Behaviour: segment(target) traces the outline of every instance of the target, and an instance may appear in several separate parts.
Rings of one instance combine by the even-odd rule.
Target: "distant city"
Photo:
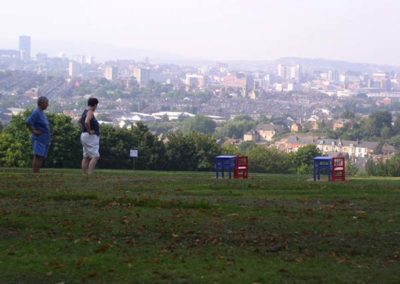
[[[49,111],[63,113],[75,120],[80,116],[88,97],[94,96],[100,98],[99,117],[102,122],[119,127],[129,127],[136,122],[153,123],[178,120],[198,115],[205,116],[219,123],[225,123],[243,114],[256,121],[268,121],[268,125],[262,123],[241,137],[236,137],[238,143],[245,141],[253,141],[257,143],[278,143],[276,147],[281,147],[276,138],[282,133],[318,131],[322,123],[333,131],[345,127],[346,121],[340,115],[346,110],[351,111],[358,120],[377,110],[385,110],[391,113],[394,118],[399,116],[400,96],[400,67],[384,66],[317,59],[283,58],[268,62],[207,62],[203,64],[163,63],[153,62],[151,58],[145,58],[141,60],[125,59],[101,62],[89,54],[72,56],[61,53],[56,57],[49,57],[46,53],[31,54],[31,46],[35,42],[30,36],[20,35],[18,49],[12,50],[0,49],[0,119],[4,125],[12,116],[35,106],[36,99],[40,96],[47,96],[50,100]],[[290,151],[300,145],[299,138],[292,138],[297,146],[287,146],[282,150]],[[310,138],[306,144],[318,139]],[[158,127],[153,132],[160,131]]]

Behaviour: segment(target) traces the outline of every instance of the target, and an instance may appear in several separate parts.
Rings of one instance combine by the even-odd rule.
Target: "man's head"
[[[48,98],[44,96],[42,96],[38,98],[37,103],[38,107],[42,110],[43,110],[47,109],[49,102]]]

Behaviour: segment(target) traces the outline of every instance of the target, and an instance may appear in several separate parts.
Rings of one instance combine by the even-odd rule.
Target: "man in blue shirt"
[[[33,160],[33,172],[38,173],[42,165],[43,161],[47,154],[51,139],[49,123],[47,117],[43,111],[47,109],[49,102],[47,98],[43,96],[38,98],[37,104],[38,106],[32,113],[26,121],[26,124],[32,134]]]

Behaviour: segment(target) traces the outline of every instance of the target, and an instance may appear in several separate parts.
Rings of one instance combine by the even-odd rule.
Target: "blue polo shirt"
[[[44,144],[50,144],[51,139],[49,123],[47,117],[43,111],[39,108],[36,108],[29,117],[26,121],[26,126],[30,126],[34,129],[42,131],[40,135],[32,135],[32,139]]]

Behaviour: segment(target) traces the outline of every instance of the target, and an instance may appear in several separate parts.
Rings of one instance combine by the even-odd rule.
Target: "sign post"
[[[135,158],[139,157],[138,156],[138,150],[134,149],[131,149],[130,152],[130,156],[132,159],[132,169],[135,170]]]

